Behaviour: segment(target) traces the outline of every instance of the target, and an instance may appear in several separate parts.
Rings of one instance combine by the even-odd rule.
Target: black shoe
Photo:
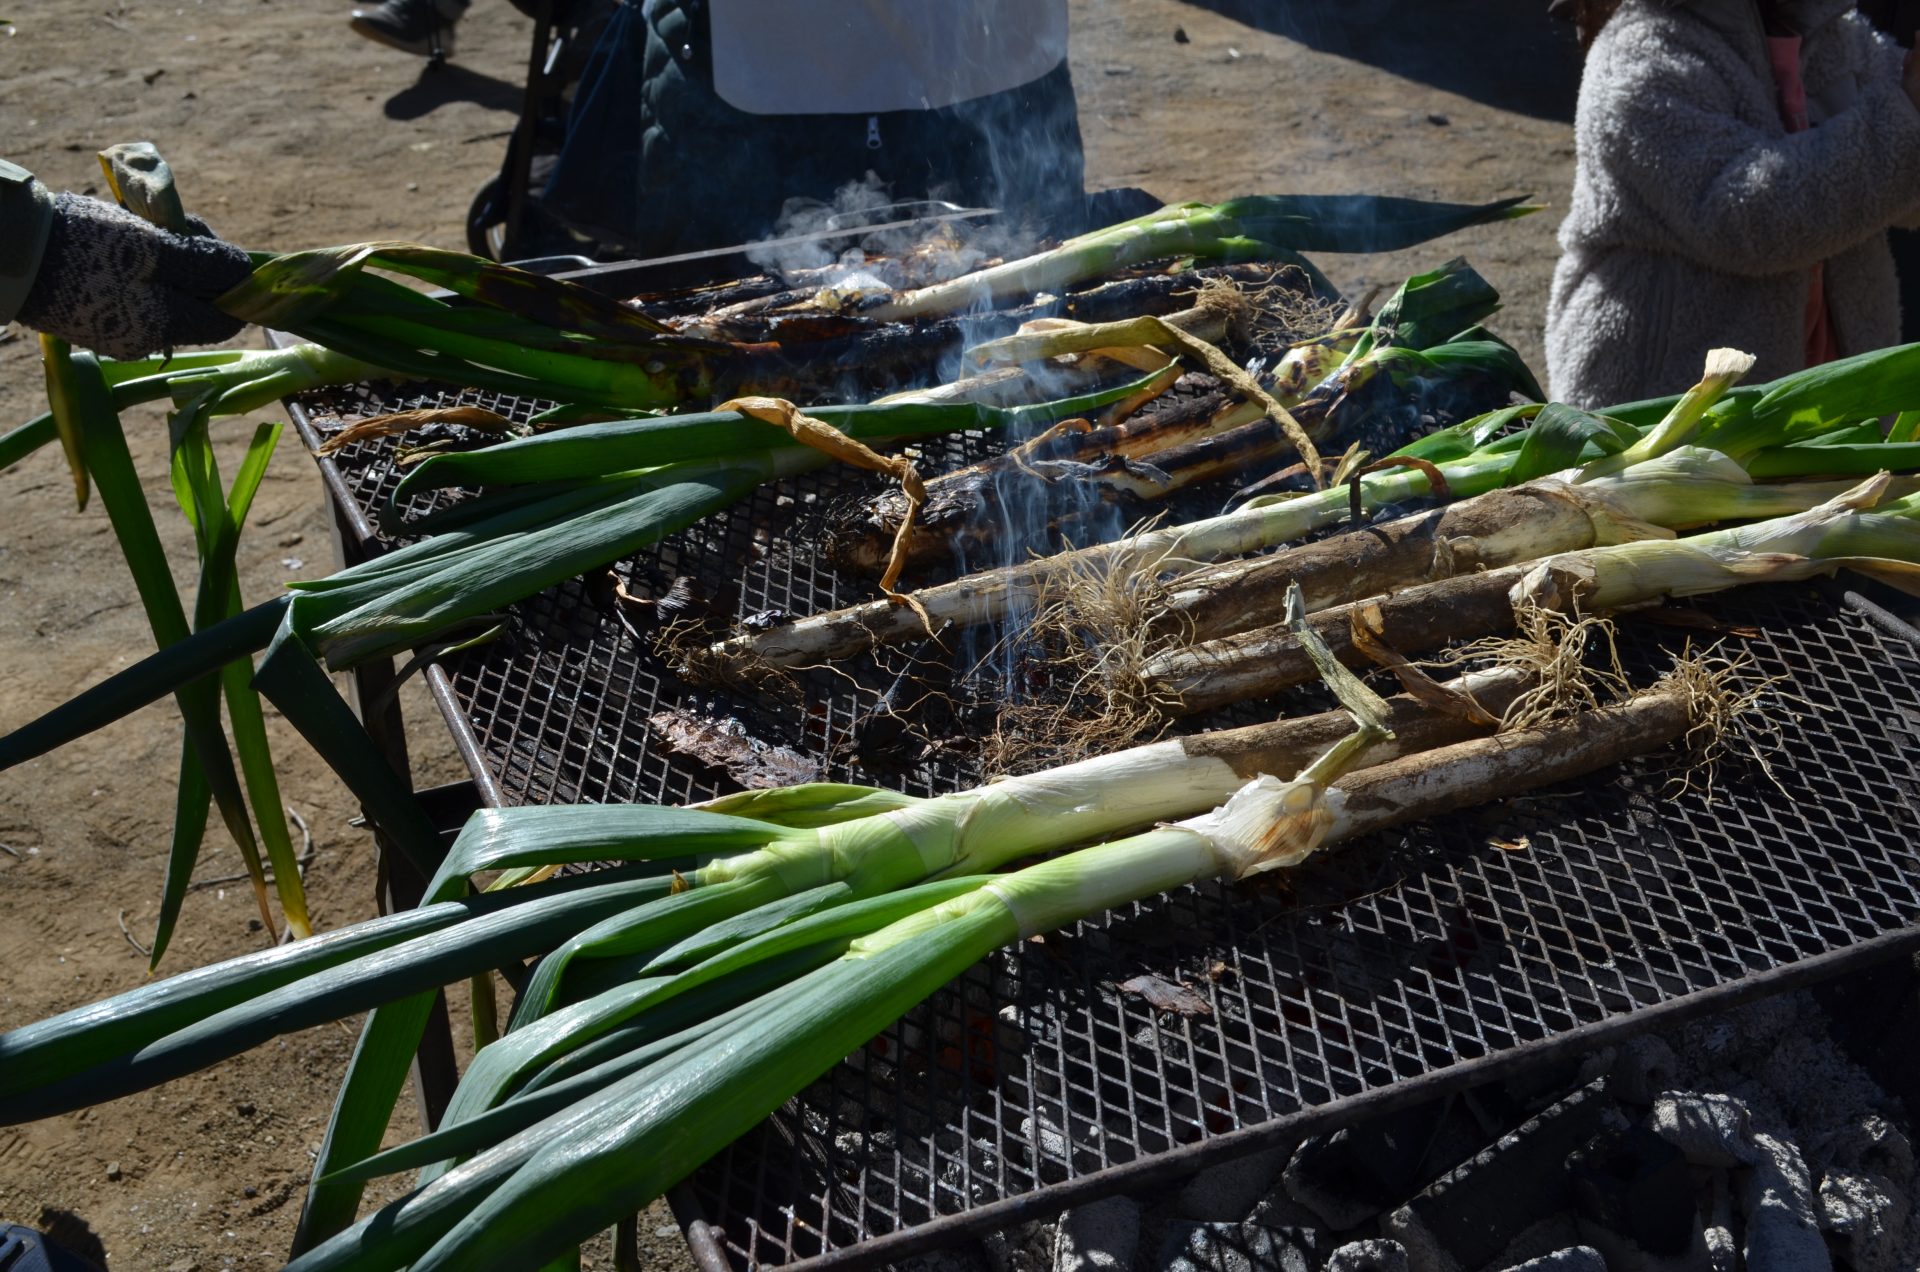
[[[355,32],[367,38],[396,49],[423,57],[441,58],[452,55],[454,45],[454,24],[467,7],[463,0],[383,0],[377,6],[353,11],[350,25]]]

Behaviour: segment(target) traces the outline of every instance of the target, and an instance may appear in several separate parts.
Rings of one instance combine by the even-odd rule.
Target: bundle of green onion
[[[0,1037],[0,1109],[9,1120],[38,1116],[164,1080],[282,1032],[376,1003],[315,1170],[294,1268],[536,1266],[667,1186],[910,1007],[997,946],[1187,882],[1288,866],[1323,844],[1574,775],[1670,741],[1691,724],[1691,696],[1660,689],[1615,709],[1489,742],[1415,751],[1460,736],[1461,722],[1403,699],[1383,704],[1320,650],[1319,661],[1346,708],[1327,717],[1148,747],[935,800],[915,800],[861,788],[813,787],[735,797],[712,809],[556,808],[480,814],[466,830],[421,909],[168,980]],[[434,985],[544,950],[507,1035],[477,1058],[440,1132],[376,1156]],[[647,864],[465,898],[468,872],[614,857]],[[377,1173],[427,1167],[420,1189],[356,1224],[359,1185]],[[981,874],[1016,857],[1186,815],[1184,820],[1006,875]],[[1516,686],[1496,675],[1477,682],[1495,707]],[[1294,626],[1313,642],[1297,604]]]
[[[116,364],[46,342],[50,411],[0,437],[0,469],[59,440],[81,505],[98,482],[166,664],[145,699],[175,690],[186,725],[172,849],[152,958],[165,952],[212,804],[241,849],[269,932],[274,929],[264,873],[270,861],[288,925],[300,936],[310,929],[247,657],[278,637],[260,680],[398,841],[426,854],[429,828],[381,765],[371,763],[351,715],[321,694],[305,645],[335,665],[392,651],[586,568],[605,563],[734,501],[758,483],[823,462],[819,456],[760,437],[694,442],[689,429],[714,419],[632,430],[626,463],[515,496],[476,500],[439,524],[460,529],[408,556],[374,562],[354,577],[315,583],[299,606],[286,598],[247,611],[233,579],[232,552],[276,433],[261,432],[232,491],[222,491],[208,438],[209,423],[323,385],[409,378],[562,402],[561,412],[670,410],[743,390],[779,391],[805,364],[805,351],[688,336],[589,289],[453,252],[392,242],[257,257],[253,276],[218,302],[235,316],[298,334],[310,342],[277,352],[211,352]],[[1249,250],[1246,230],[1258,230],[1262,249],[1286,257],[1297,247],[1371,251],[1517,213],[1511,201],[1474,208],[1393,199],[1242,200],[1236,211],[1182,207],[1113,230],[1135,246],[1213,259]],[[195,531],[202,575],[190,623],[119,439],[118,412],[155,400],[173,404],[175,490]],[[169,169],[149,145],[103,151],[110,187],[138,213],[170,226],[184,217]],[[1099,233],[1022,263],[1035,286],[1062,285],[1143,257],[1122,251],[1097,262],[1089,246]],[[1005,422],[961,413],[909,425],[904,411],[892,436]],[[193,681],[220,668],[223,692]],[[123,707],[78,716],[103,724]],[[448,295],[428,295],[407,283],[430,284]]]
[[[1269,549],[1339,526],[1369,510],[1426,499],[1461,500],[1596,462],[1631,463],[1691,443],[1728,456],[1754,479],[1838,477],[1920,468],[1920,362],[1920,344],[1861,354],[1761,385],[1728,390],[1729,379],[1712,375],[1683,395],[1589,412],[1557,403],[1510,407],[1428,435],[1373,463],[1343,486],[1310,494],[1268,496],[1217,516],[974,574],[915,592],[916,612],[879,602],[863,603],[717,642],[710,651],[713,664],[753,668],[803,666],[926,635],[928,622],[936,630],[1002,621],[1011,613],[1031,612],[1078,574],[1159,570],[1165,562],[1206,563]],[[1893,430],[1882,436],[1877,420],[1896,414]]]

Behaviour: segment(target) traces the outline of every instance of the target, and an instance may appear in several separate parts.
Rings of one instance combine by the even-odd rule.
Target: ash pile
[[[1920,1072],[1911,1061],[1920,1038],[1920,970],[1902,961],[1638,1037],[1622,1044],[1204,1169],[1148,1195],[1111,1197],[961,1248],[903,1263],[912,1272],[1695,1272],[1903,1272],[1920,1267],[1913,1110],[1920,1101]]]

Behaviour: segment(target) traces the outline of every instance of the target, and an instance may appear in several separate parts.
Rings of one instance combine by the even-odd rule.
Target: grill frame
[[[927,1216],[887,1231],[874,1231],[870,1224],[846,1230],[856,1240],[841,1244],[829,1221],[816,1225],[826,1233],[816,1253],[793,1241],[793,1231],[807,1226],[804,1218],[791,1213],[785,1238],[772,1236],[763,1220],[783,1206],[813,1205],[825,1197],[828,1205],[837,1197],[850,1196],[855,1209],[864,1217],[884,1208],[870,1204],[879,1193],[898,1186],[900,1155],[896,1147],[894,1183],[875,1185],[872,1158],[858,1180],[835,1179],[831,1170],[819,1168],[809,1177],[818,1179],[818,1197],[797,1199],[792,1190],[767,1185],[767,1160],[777,1139],[788,1147],[796,1146],[815,1164],[831,1159],[838,1116],[831,1109],[815,1118],[818,1107],[846,1098],[837,1082],[866,1082],[874,1067],[870,1052],[860,1066],[845,1064],[701,1170],[671,1198],[697,1261],[707,1270],[754,1266],[844,1270],[868,1267],[938,1248],[966,1236],[975,1236],[1112,1193],[1173,1181],[1202,1168],[1303,1135],[1339,1128],[1356,1120],[1609,1044],[1648,1030],[1724,1009],[1740,1002],[1810,983],[1880,960],[1920,950],[1920,866],[1897,880],[1906,889],[1899,905],[1881,908],[1880,925],[1809,919],[1809,927],[1833,926],[1837,923],[1846,937],[1826,948],[1814,949],[1802,943],[1783,946],[1784,952],[1753,951],[1772,962],[1752,967],[1744,951],[1737,959],[1721,950],[1722,960],[1741,964],[1738,974],[1727,974],[1715,982],[1663,996],[1657,983],[1650,983],[1654,993],[1643,1001],[1623,979],[1611,985],[1596,985],[1588,1002],[1599,1011],[1589,1019],[1568,1013],[1562,1026],[1557,1027],[1542,1016],[1536,1022],[1544,1032],[1528,1038],[1526,1031],[1508,1028],[1505,1044],[1489,1043],[1484,1021],[1475,1019],[1473,1035],[1484,1047],[1483,1053],[1399,1073],[1392,1044],[1382,1043],[1391,1081],[1342,1085],[1331,1078],[1320,1084],[1326,1098],[1277,1113],[1265,1085],[1258,1099],[1243,1102],[1240,1091],[1224,1097],[1225,1122],[1207,1125],[1206,1079],[1196,1080],[1191,1096],[1198,1116],[1189,1113],[1189,1120],[1199,1122],[1199,1133],[1190,1143],[1165,1134],[1157,1149],[1148,1145],[1136,1125],[1131,1147],[1141,1151],[1123,1161],[1108,1152],[1106,1141],[1113,1134],[1099,1116],[1092,1116],[1084,1137],[1069,1109],[1055,1129],[1070,1156],[1086,1137],[1099,1143],[1094,1165],[1085,1169],[1070,1159],[1054,1179],[1038,1164],[1028,1171],[1033,1186],[1013,1190],[1002,1197],[969,1194],[958,1210],[942,1210],[937,1202],[943,1186],[953,1193],[954,1185],[942,1185],[932,1170],[927,1173],[931,1203],[923,1207]],[[1780,646],[1774,632],[1826,631],[1821,622],[1852,632],[1857,646],[1844,652],[1861,666],[1843,665],[1845,658],[1832,659],[1834,673],[1859,678],[1876,672],[1897,677],[1909,690],[1906,702],[1920,701],[1920,632],[1858,594],[1830,585],[1751,590],[1755,596],[1714,603],[1706,611],[1734,622],[1759,615],[1776,665],[1791,671],[1793,659],[1809,647],[1796,636],[1798,654]],[[975,1062],[968,1031],[971,1021],[962,1008],[970,996],[977,1003],[1012,1003],[1017,1006],[1060,994],[1059,985],[1049,981],[1045,962],[1050,956],[1025,947],[1012,956],[1003,952],[908,1017],[908,1022],[884,1035],[905,1055],[920,1049],[935,1057],[935,1041],[950,1051],[954,1045],[953,1022],[958,1020],[959,1068],[967,1069]],[[1413,832],[1383,837],[1396,843],[1384,847],[1390,860],[1418,859],[1422,851],[1457,862],[1464,861],[1484,873],[1494,865],[1511,870],[1536,861],[1564,862],[1571,860],[1565,840],[1585,842],[1587,832],[1576,828],[1594,819],[1590,814],[1559,824],[1546,814],[1529,813],[1517,821],[1510,817],[1491,830],[1482,814],[1464,814],[1437,823],[1442,829],[1422,832],[1427,848],[1410,847]],[[526,774],[539,766],[536,762],[517,774],[499,762],[499,752],[490,750],[486,729],[476,729],[470,711],[474,703],[473,687],[482,682],[464,672],[457,662],[452,669],[435,664],[425,674],[435,702],[441,707],[484,803],[497,807],[534,793]],[[1205,1032],[1180,1021],[1171,1026],[1110,993],[1111,987],[1084,966],[1073,1002],[1084,1009],[1084,1023],[1068,1024],[1062,1020],[1054,1032],[1113,1033],[1113,1022],[1119,1020],[1154,1031],[1148,1051],[1160,1063],[1156,1078],[1167,1082],[1168,1066],[1186,1065],[1202,1075],[1208,1071],[1191,1060],[1204,1047],[1195,1042],[1196,1032]],[[1318,923],[1316,905],[1351,921],[1382,894],[1356,892],[1357,884],[1340,887],[1339,881],[1358,869],[1364,883],[1365,866],[1348,864],[1364,860],[1365,854],[1343,854],[1330,862],[1308,866],[1303,895],[1317,898],[1304,908],[1292,908],[1265,896],[1207,901],[1208,913],[1222,914],[1231,928],[1234,914],[1248,911],[1262,915],[1256,934],[1269,922]],[[327,459],[318,462],[344,531],[372,552],[382,545],[368,513],[381,488],[381,479],[369,484],[363,477],[378,461],[370,458],[390,444],[373,444],[359,457],[350,452],[344,462]],[[1609,814],[1633,819],[1650,807],[1659,810],[1657,761],[1629,765],[1624,776],[1609,774],[1571,785],[1571,790],[1583,799],[1616,798]],[[967,1127],[977,1099],[991,1088],[995,1108],[1005,1108],[997,1088],[1015,1082],[1012,1071],[1000,1072],[997,1049],[1001,1028],[990,1024],[997,1045],[989,1074],[963,1073],[948,1084],[961,1092],[943,1097]],[[553,634],[555,617],[578,616],[591,600],[575,581],[518,607],[530,613],[526,630]],[[316,394],[288,405],[299,433],[310,448],[324,436],[318,421],[363,390],[351,390],[348,395]],[[948,1153],[949,1165],[957,1162],[961,1182],[971,1187],[975,1170],[966,1130],[961,1130],[962,1148],[941,1150],[941,1135],[954,1129],[939,1119],[938,1107],[943,1103],[936,1089],[928,1143],[930,1166],[940,1164],[941,1152]],[[1084,961],[1088,943],[1117,926],[1128,932],[1143,923],[1153,907],[1164,903],[1143,903],[1128,914],[1080,925],[1067,943],[1072,958]],[[1463,845],[1492,836],[1543,836],[1553,849],[1538,846],[1519,857],[1525,861],[1508,862],[1505,854],[1475,857]],[[1882,811],[1887,833],[1896,835],[1903,827],[1909,837],[1920,826],[1920,801],[1910,776],[1903,788],[1895,787],[1888,808],[1897,805],[1898,816]],[[725,519],[767,526],[781,493],[790,494],[804,484],[852,480],[833,475],[801,479],[757,496],[750,510]],[[1465,929],[1470,940],[1485,940],[1504,949],[1518,949],[1510,924],[1490,936],[1472,915],[1473,903],[1466,889],[1456,889],[1459,908],[1470,920]],[[1045,1141],[1045,1124],[1023,1131],[1017,1118],[1010,1129],[1002,1116],[995,1151],[1002,1158],[995,1169],[1003,1182],[1007,1176],[1006,1144],[1017,1140]],[[1909,706],[1879,742],[1900,741],[1911,751],[1920,738],[1920,717]],[[1137,1080],[1135,1063],[1126,1050],[1135,1044],[1123,1028],[1120,1044],[1093,1042],[1092,1055],[1105,1060],[1119,1059],[1122,1071]],[[1147,953],[1132,955],[1107,953],[1107,966],[1141,966],[1152,962],[1154,943],[1126,939],[1117,943],[1124,948]],[[1721,834],[1729,814],[1696,809],[1690,814],[1696,835]],[[1234,994],[1247,999],[1247,991],[1216,985],[1205,987],[1220,1013],[1215,1019],[1230,1018]],[[1580,939],[1566,923],[1561,925],[1571,944],[1558,962],[1550,959],[1551,980],[1561,980],[1566,959],[1580,959]],[[1015,1029],[1029,1049],[1022,1053],[1029,1063],[1028,1077],[1021,1080],[1031,1089],[1033,1055],[1046,1041],[1034,1029]],[[683,800],[707,794],[689,780],[680,790],[665,784],[653,797]],[[1349,1028],[1354,1019],[1344,1006],[1316,1017],[1308,994],[1307,1019],[1323,1025],[1329,1018]],[[1133,1099],[1139,1105],[1137,1082],[1124,1097],[1118,1091],[1092,1091],[1096,1109],[1110,1099],[1114,1105]],[[1187,899],[1163,904],[1197,913],[1206,889],[1186,889],[1176,896]],[[1874,740],[1855,731],[1843,749],[1864,754],[1869,762],[1876,753]],[[931,790],[944,780],[937,764],[903,785]],[[1510,883],[1502,885],[1522,900],[1520,914],[1532,903],[1553,904],[1555,894],[1549,890],[1526,901],[1527,890]],[[1217,1078],[1235,1073],[1231,1040],[1213,1045],[1222,1063]],[[745,1187],[739,1180],[754,1179],[755,1204],[732,1206],[727,1199]],[[1434,910],[1428,936],[1438,933],[1444,946],[1451,930],[1447,914]],[[1828,828],[1836,831],[1845,826],[1831,807],[1833,792],[1821,792]],[[573,635],[591,648],[603,637],[606,621],[596,630],[576,630]],[[537,658],[523,673],[529,684],[550,683]],[[1671,941],[1674,934],[1643,914],[1637,923]],[[1212,723],[1232,723],[1259,717],[1259,712],[1242,709]],[[965,456],[981,439],[969,439],[949,447],[948,457]],[[1438,977],[1446,964],[1445,957],[1431,968],[1430,985],[1437,990],[1449,988]],[[1179,1118],[1170,1110],[1174,1101],[1154,1096],[1163,1107],[1163,1125],[1172,1126]],[[1416,1034],[1414,1005],[1400,982],[1409,1028]],[[1778,626],[1781,615],[1800,605],[1798,625]],[[1277,1036],[1303,1027],[1275,1015]],[[1821,674],[1818,689],[1828,688],[1825,669],[1807,660],[1805,672]],[[1215,943],[1220,950],[1246,951],[1236,938],[1225,938]],[[1269,1073],[1263,1060],[1245,1070],[1264,1083]],[[1028,1089],[1027,1108],[1038,1109],[1043,1100],[1053,1098]],[[699,554],[700,548],[671,543],[665,551]],[[488,395],[434,395],[449,400],[486,400]],[[1317,702],[1316,694],[1302,690],[1295,707]],[[1467,977],[1472,958],[1459,959],[1455,970]],[[1636,920],[1623,919],[1621,927],[1632,941]],[[1237,1009],[1248,1020],[1261,1013],[1250,1004]],[[1651,635],[1638,637],[1643,645],[1658,646],[1662,639]],[[1278,992],[1282,988],[1277,974],[1262,983]],[[1254,1109],[1258,1115],[1243,1121],[1238,1105]],[[886,1104],[894,1115],[903,1096],[893,1095]],[[1743,770],[1739,780],[1758,780],[1758,774]],[[1639,887],[1645,907],[1654,907],[1644,887]],[[1444,1021],[1444,996],[1435,994],[1442,1006],[1434,1011]],[[1150,970],[1183,971],[1172,963]],[[1865,883],[1876,882],[1873,870],[1865,870]],[[1067,1110],[1071,1102],[1063,1099],[1051,1106]],[[536,655],[552,651],[544,647],[528,646]],[[1073,1061],[1062,1060],[1055,1067],[1064,1072]],[[1090,1080],[1096,1089],[1106,1082],[1097,1075]],[[767,738],[788,744],[796,739],[778,736]],[[742,613],[752,608],[745,598],[738,605]],[[886,1111],[867,1099],[868,1111]],[[937,1089],[945,1079],[933,1075],[930,1080]],[[1700,934],[1712,930],[1712,923],[1695,928]],[[1618,958],[1603,941],[1597,948]],[[1212,1084],[1228,1091],[1232,1081]],[[585,769],[575,786],[586,786]],[[863,1151],[872,1146],[864,1136],[860,1141]],[[1422,930],[1410,918],[1407,930]],[[568,638],[558,639],[557,647],[568,647]],[[1399,895],[1410,895],[1400,880]],[[1646,661],[1647,649],[1640,649],[1640,661]],[[356,476],[356,462],[367,461]],[[930,1041],[923,1045],[913,1041],[917,1036]],[[1585,898],[1582,885],[1572,892]],[[1907,641],[1904,656],[1897,642]],[[942,465],[937,462],[928,465],[930,472]],[[1751,823],[1753,811],[1741,813]],[[1700,913],[1713,914],[1709,903]],[[1470,881],[1475,875],[1471,868],[1465,874]],[[1774,600],[1757,599],[1763,592]],[[1563,798],[1569,788],[1557,788]],[[1870,657],[1877,649],[1880,662]]]

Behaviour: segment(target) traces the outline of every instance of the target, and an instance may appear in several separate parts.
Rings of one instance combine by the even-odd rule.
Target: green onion
[[[890,321],[963,311],[1012,297],[1051,291],[1133,265],[1171,256],[1216,256],[1243,245],[1276,259],[1301,251],[1368,252],[1396,250],[1477,224],[1522,216],[1539,209],[1518,198],[1477,206],[1358,196],[1253,196],[1217,204],[1181,203],[1071,239],[1052,250],[994,266],[960,278],[901,293],[861,314]]]

